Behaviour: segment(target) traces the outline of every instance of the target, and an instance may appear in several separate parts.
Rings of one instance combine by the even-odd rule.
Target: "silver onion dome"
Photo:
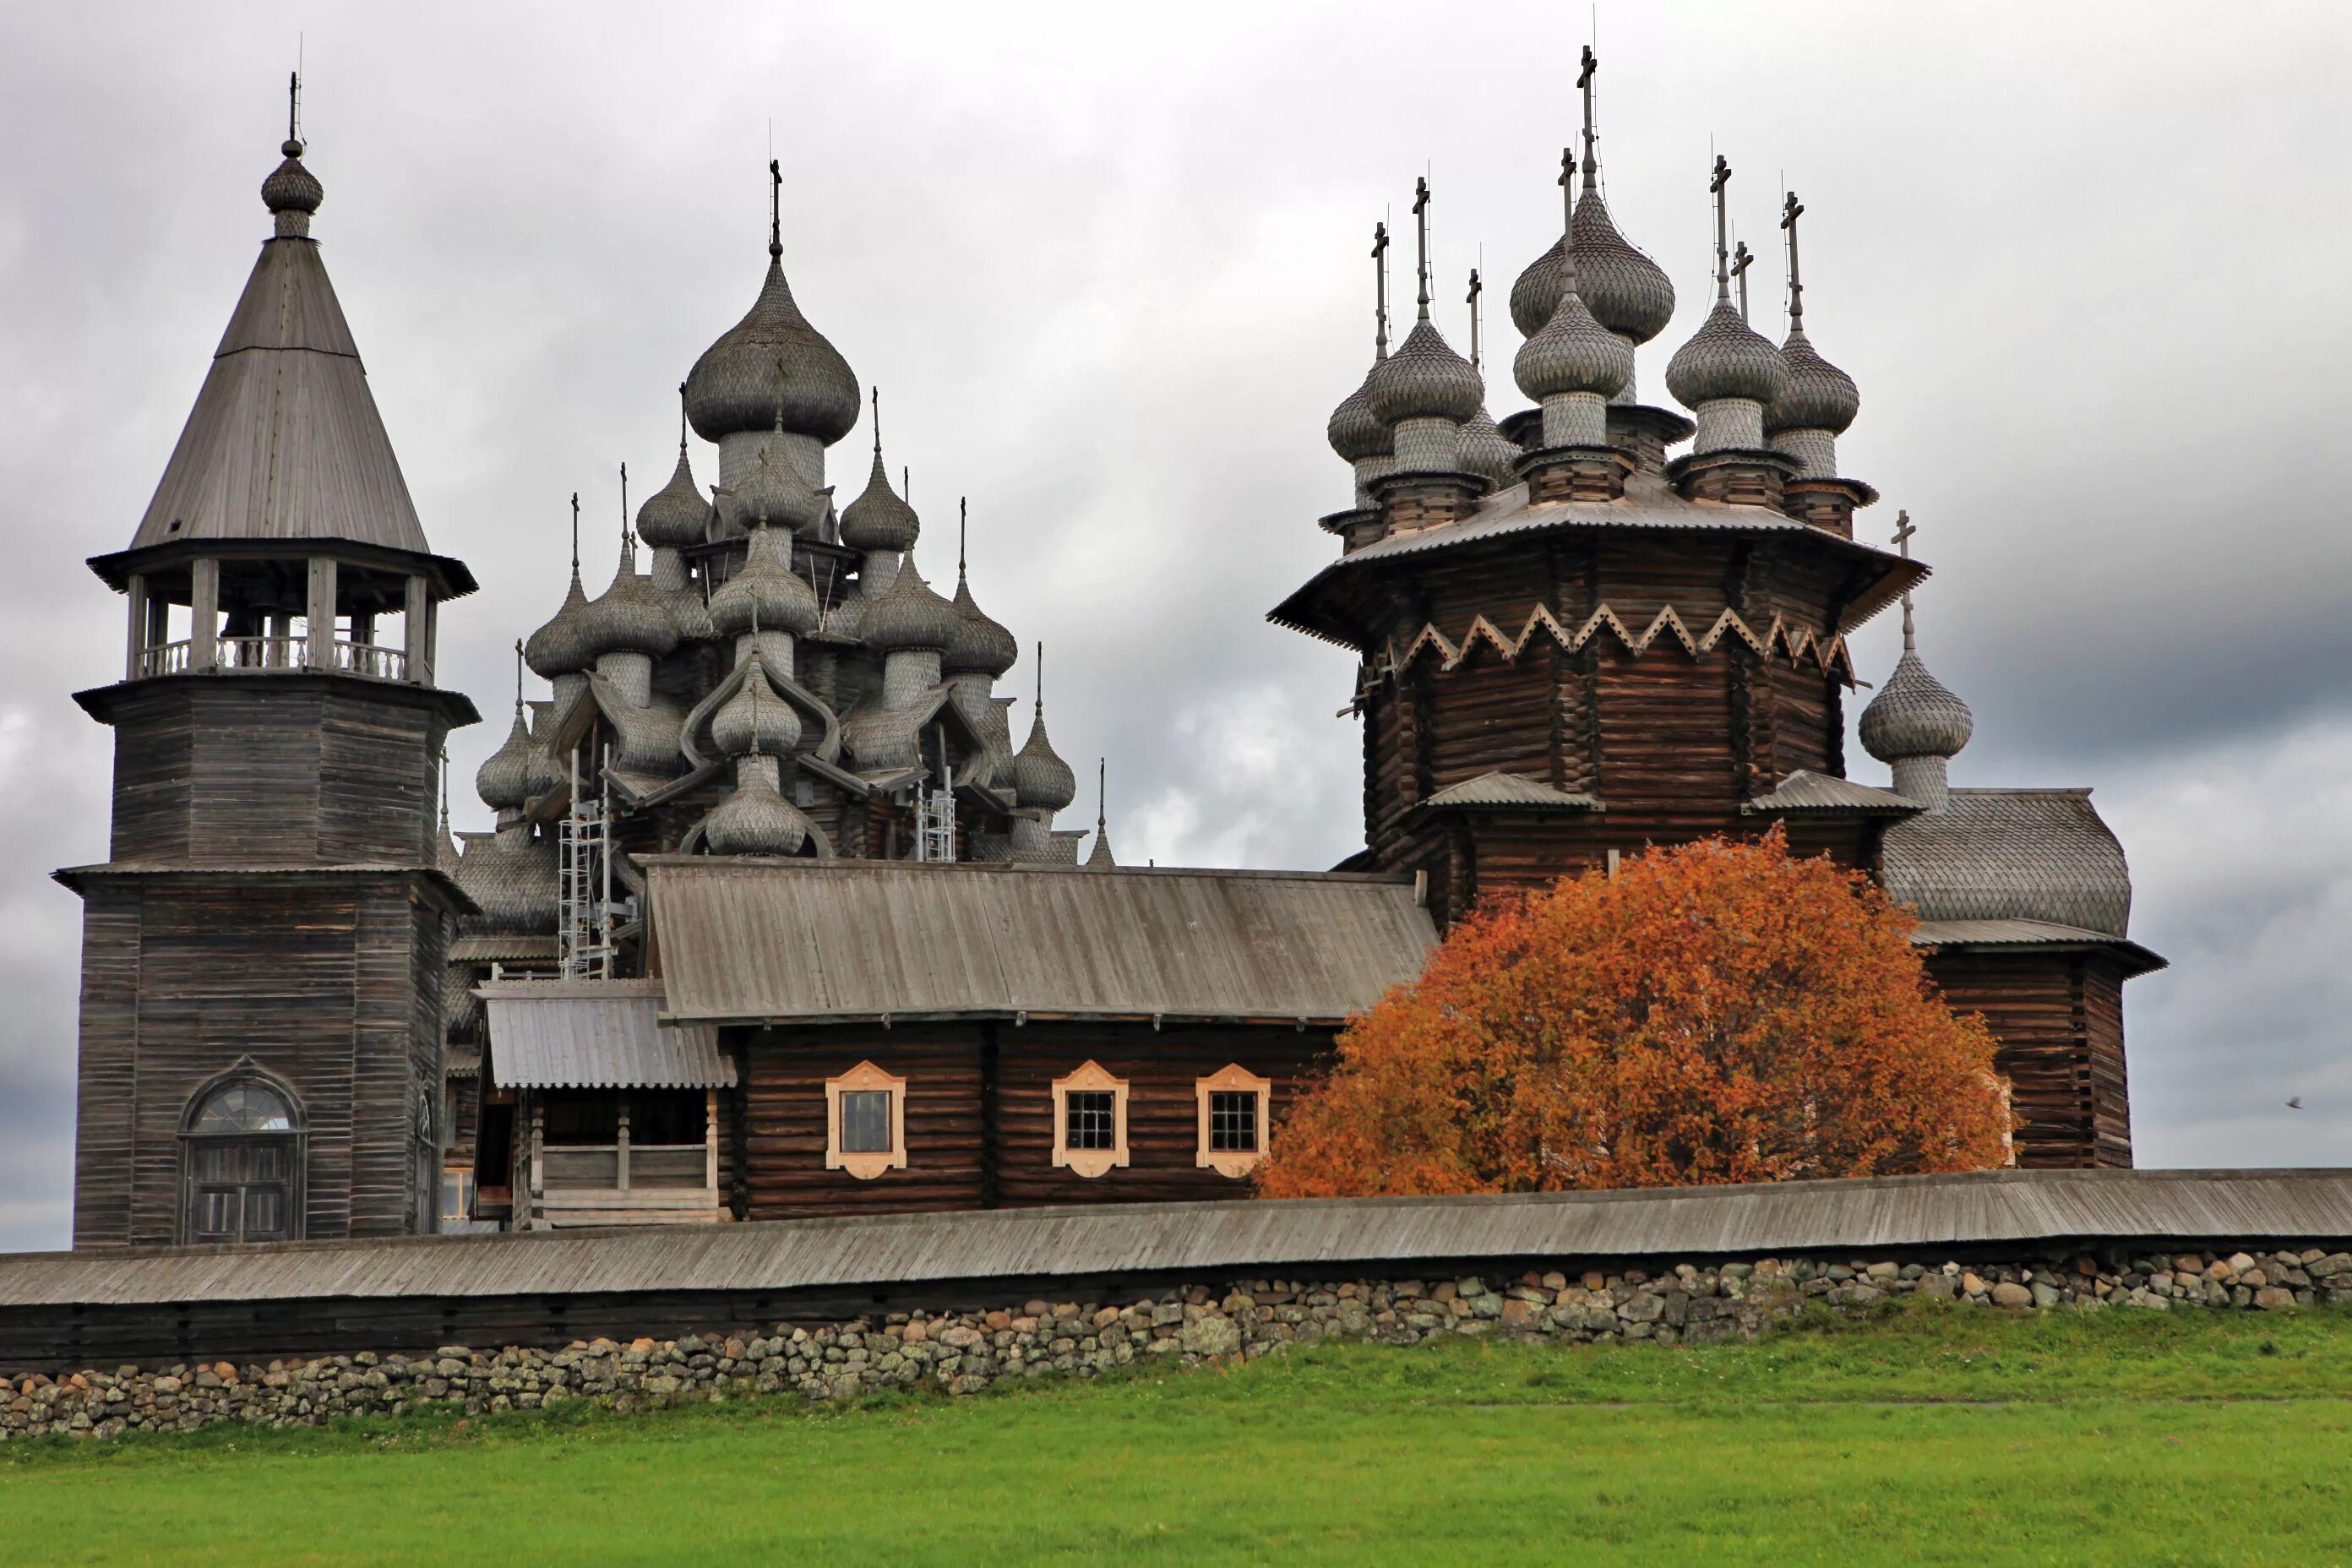
[[[1483,405],[1486,387],[1477,370],[1450,346],[1430,321],[1420,320],[1396,352],[1375,366],[1366,383],[1373,416],[1390,426],[1410,418],[1439,418],[1459,425],[1468,422]]]
[[[1846,373],[1824,360],[1812,346],[1801,321],[1794,321],[1781,351],[1790,375],[1783,392],[1767,405],[1764,426],[1768,433],[1798,429],[1820,429],[1841,435],[1852,423],[1859,410],[1858,387]]]
[[[668,482],[642,504],[635,520],[636,532],[649,546],[682,549],[703,542],[708,534],[711,505],[701,493],[692,473],[688,453],[682,433],[677,466]]]
[[[459,930],[467,934],[552,932],[560,921],[560,876],[557,846],[549,840],[527,837],[511,842],[503,835],[470,835],[458,866],[457,883],[479,909],[478,914],[460,917]]]
[[[810,826],[807,817],[781,795],[763,773],[747,763],[733,793],[704,820],[705,843],[713,853],[727,856],[788,856],[796,853],[807,840]]]
[[[1033,717],[1033,727],[1023,747],[1011,761],[1011,780],[1019,807],[1057,812],[1070,805],[1076,796],[1076,784],[1073,772],[1053,749],[1047,737],[1041,705]]]
[[[772,426],[772,438],[761,447],[756,459],[731,490],[721,494],[724,514],[737,531],[749,531],[762,522],[804,535],[817,531],[828,512],[828,494],[810,487],[773,437],[784,431],[781,421]]]
[[[839,515],[839,539],[845,546],[863,552],[904,552],[913,548],[919,534],[919,520],[913,508],[890,486],[877,439],[866,487]]]
[[[964,623],[961,614],[924,582],[910,553],[903,560],[888,589],[867,608],[862,630],[866,643],[884,652],[906,648],[945,650],[952,646]]]
[[[951,604],[962,621],[942,656],[942,674],[981,673],[993,679],[1003,676],[1018,658],[1018,646],[1009,630],[979,609],[971,593],[965,574],[960,569],[958,586]]]
[[[1969,706],[1934,677],[1915,651],[1906,649],[1886,683],[1865,707],[1857,724],[1862,743],[1873,757],[1886,763],[1915,757],[1949,758],[1964,748],[1972,735],[1973,719]]]
[[[753,528],[744,562],[710,596],[709,611],[712,629],[722,636],[739,637],[757,629],[803,635],[817,628],[821,614],[814,588],[789,566],[787,534],[776,528]]]
[[[305,146],[299,140],[289,139],[281,147],[283,161],[265,180],[259,191],[266,206],[272,214],[292,212],[307,215],[314,213],[323,201],[323,185],[300,161]]]
[[[1696,410],[1703,404],[1722,399],[1745,399],[1768,405],[1783,393],[1790,380],[1790,370],[1778,347],[1751,329],[1727,298],[1719,298],[1696,333],[1675,353],[1668,365],[1666,378],[1670,393],[1685,406]]]
[[[542,784],[543,773],[533,766],[532,754],[534,749],[522,710],[517,706],[509,734],[499,748],[478,770],[475,782],[478,795],[484,804],[499,811],[521,808]]]
[[[803,731],[798,714],[770,686],[764,666],[755,652],[749,661],[743,684],[712,718],[710,727],[711,741],[724,753],[734,758],[758,753],[779,757],[790,754],[797,748]]]
[[[1486,479],[1495,489],[1504,489],[1518,481],[1515,464],[1523,450],[1504,435],[1483,405],[1472,419],[1463,426],[1457,458],[1463,470]]]
[[[769,268],[758,300],[744,318],[716,341],[696,363],[686,383],[686,409],[694,430],[707,440],[766,428],[781,410],[782,428],[831,445],[856,424],[861,402],[856,378],[842,355],[801,313],[780,265],[781,247],[772,242]]]
[[[1379,369],[1377,363],[1360,385],[1336,407],[1327,426],[1327,437],[1333,450],[1344,460],[1352,462],[1391,456],[1395,448],[1392,431],[1373,414],[1370,393],[1372,378]]]
[[[1572,217],[1579,289],[1594,318],[1606,329],[1639,345],[1655,337],[1671,321],[1676,301],[1672,281],[1662,267],[1620,235],[1597,188],[1587,187],[1580,197]],[[1550,321],[1563,288],[1565,241],[1557,239],[1515,281],[1510,302],[1514,321],[1524,336],[1533,337]]]
[[[613,583],[603,595],[589,602],[580,617],[583,643],[593,658],[615,652],[635,652],[657,657],[672,652],[679,639],[678,627],[663,595],[635,570],[634,552],[625,542]]]
[[[1580,286],[1576,291],[1560,289],[1551,318],[1522,344],[1514,361],[1515,380],[1523,393],[1535,401],[1576,393],[1592,393],[1605,398],[1613,396],[1633,380],[1634,363],[1633,347],[1603,326],[1588,307],[1581,294],[1582,252],[1578,253]]]
[[[564,600],[552,618],[531,635],[525,645],[525,661],[533,673],[547,679],[584,670],[593,664],[595,656],[588,645],[583,623],[588,605],[575,562]]]

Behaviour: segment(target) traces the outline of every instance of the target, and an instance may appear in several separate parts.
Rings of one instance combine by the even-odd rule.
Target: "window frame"
[[[1051,1100],[1054,1137],[1052,1166],[1067,1169],[1083,1179],[1096,1179],[1130,1163],[1128,1080],[1115,1077],[1091,1058],[1070,1074],[1052,1080]],[[1073,1149],[1068,1139],[1068,1096],[1072,1091],[1109,1093],[1112,1100],[1113,1146],[1108,1149]]]
[[[251,1057],[244,1057],[229,1068],[200,1082],[184,1102],[178,1130],[179,1175],[174,1239],[182,1245],[242,1245],[246,1241],[197,1243],[194,1237],[199,1152],[221,1147],[277,1148],[285,1152],[287,1175],[282,1186],[287,1218],[283,1237],[265,1239],[301,1240],[306,1235],[307,1111],[302,1097],[285,1080],[261,1068]],[[289,1128],[276,1131],[200,1131],[198,1125],[207,1106],[225,1092],[248,1087],[263,1089],[286,1107]]]
[[[888,1170],[908,1167],[904,1121],[908,1079],[887,1072],[868,1060],[825,1080],[825,1168],[841,1170],[857,1180],[874,1180]],[[845,1092],[882,1091],[890,1094],[890,1149],[881,1152],[848,1152],[842,1148],[842,1097]]]
[[[1271,1080],[1233,1062],[1216,1073],[1196,1079],[1196,1167],[1209,1169],[1228,1179],[1245,1178],[1265,1158],[1270,1137]],[[1250,1151],[1218,1150],[1212,1148],[1211,1112],[1213,1096],[1220,1092],[1252,1092],[1256,1096],[1257,1148]]]

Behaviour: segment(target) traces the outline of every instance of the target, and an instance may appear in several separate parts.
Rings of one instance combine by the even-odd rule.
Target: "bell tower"
[[[476,586],[465,565],[429,549],[310,226],[323,188],[304,165],[291,115],[282,160],[260,191],[274,223],[131,547],[89,563],[128,603],[123,678],[76,699],[116,734],[109,859],[57,873],[84,901],[74,1244],[80,1247],[393,1235],[435,1228],[442,1136],[442,986],[453,917],[469,905],[435,859],[436,762],[449,729],[478,720],[468,700],[434,685],[438,606]]]

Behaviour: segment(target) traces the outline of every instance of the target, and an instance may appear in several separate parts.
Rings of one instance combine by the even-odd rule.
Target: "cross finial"
[[[1106,831],[1107,824],[1107,758],[1098,757],[1098,800],[1097,830],[1098,836]]]
[[[1581,93],[1583,112],[1582,139],[1583,156],[1581,171],[1585,188],[1594,187],[1597,171],[1595,149],[1597,135],[1594,126],[1593,85],[1598,68],[1597,55],[1592,46],[1589,44],[1583,47],[1578,86]]]
[[[682,458],[687,451],[688,434],[688,425],[685,400],[686,384],[682,383],[677,386],[680,399],[680,424],[679,448]]]
[[[1385,257],[1390,242],[1386,223],[1376,222],[1373,244],[1370,255],[1375,263],[1376,281],[1376,359],[1384,360],[1388,354],[1388,312],[1386,298],[1387,273]]]
[[[1421,321],[1429,320],[1430,287],[1428,207],[1432,196],[1426,177],[1417,178],[1415,197],[1412,209],[1417,221],[1417,248],[1418,314]]]
[[[572,564],[573,573],[576,577],[579,568],[579,520],[580,507],[578,492],[573,491],[571,498],[572,516]]]
[[[1802,286],[1800,274],[1797,220],[1805,209],[1792,189],[1784,195],[1783,214],[1780,226],[1787,233],[1790,313],[1792,327],[1801,322],[1802,312],[1801,297]]]
[[[959,549],[958,564],[960,584],[964,579],[966,569],[966,547],[968,529],[968,497],[959,496]]]
[[[1041,639],[1035,646],[1035,668],[1034,671],[1035,691],[1034,716],[1037,721],[1042,721],[1042,687],[1043,647]]]
[[[1731,261],[1731,272],[1738,286],[1740,316],[1744,321],[1748,318],[1748,288],[1746,275],[1755,258],[1743,239],[1735,245]]]
[[[628,480],[625,460],[619,465],[620,497],[620,517],[622,535],[625,542],[630,538],[630,518],[627,497]]]
[[[879,426],[879,392],[877,384],[870,392],[874,426],[873,435],[875,454],[878,460],[881,450],[881,444]]]
[[[1904,650],[1907,654],[1916,652],[1916,637],[1912,594],[1907,585],[1902,594]],[[1899,510],[1893,540],[1906,563],[1910,558],[1910,540],[1917,531],[1908,519],[1907,510]]]
[[[516,691],[515,703],[516,712],[520,715],[523,703],[524,663],[524,644],[519,637],[514,643]]]
[[[1471,360],[1474,368],[1482,368],[1480,297],[1483,291],[1483,285],[1478,268],[1473,268],[1469,274],[1466,301],[1470,309],[1470,326]]]
[[[299,155],[300,149],[299,134],[299,69],[290,73],[289,88],[289,100],[288,140],[293,150],[293,155]]]
[[[769,250],[772,258],[781,258],[781,175],[780,162],[772,157],[769,165],[772,191],[772,217]]]
[[[1732,173],[1727,158],[1717,153],[1708,187],[1715,199],[1716,216],[1718,300],[1727,300],[1729,297],[1729,254],[1727,243],[1727,187]]]

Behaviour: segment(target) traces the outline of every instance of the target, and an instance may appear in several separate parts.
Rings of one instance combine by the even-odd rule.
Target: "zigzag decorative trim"
[[[1634,633],[1605,602],[1571,632],[1544,605],[1535,605],[1516,639],[1504,634],[1483,614],[1476,615],[1459,641],[1450,639],[1432,623],[1425,625],[1400,653],[1392,648],[1383,674],[1401,674],[1426,651],[1438,654],[1443,670],[1457,668],[1482,639],[1507,661],[1515,661],[1544,633],[1568,652],[1579,651],[1604,630],[1612,635],[1626,650],[1638,656],[1668,635],[1694,658],[1712,651],[1728,637],[1736,636],[1760,658],[1785,657],[1793,667],[1810,660],[1822,671],[1856,679],[1843,635],[1823,637],[1808,627],[1790,624],[1778,612],[1760,635],[1730,608],[1725,608],[1703,635],[1696,637],[1673,605],[1664,606],[1642,631]]]

